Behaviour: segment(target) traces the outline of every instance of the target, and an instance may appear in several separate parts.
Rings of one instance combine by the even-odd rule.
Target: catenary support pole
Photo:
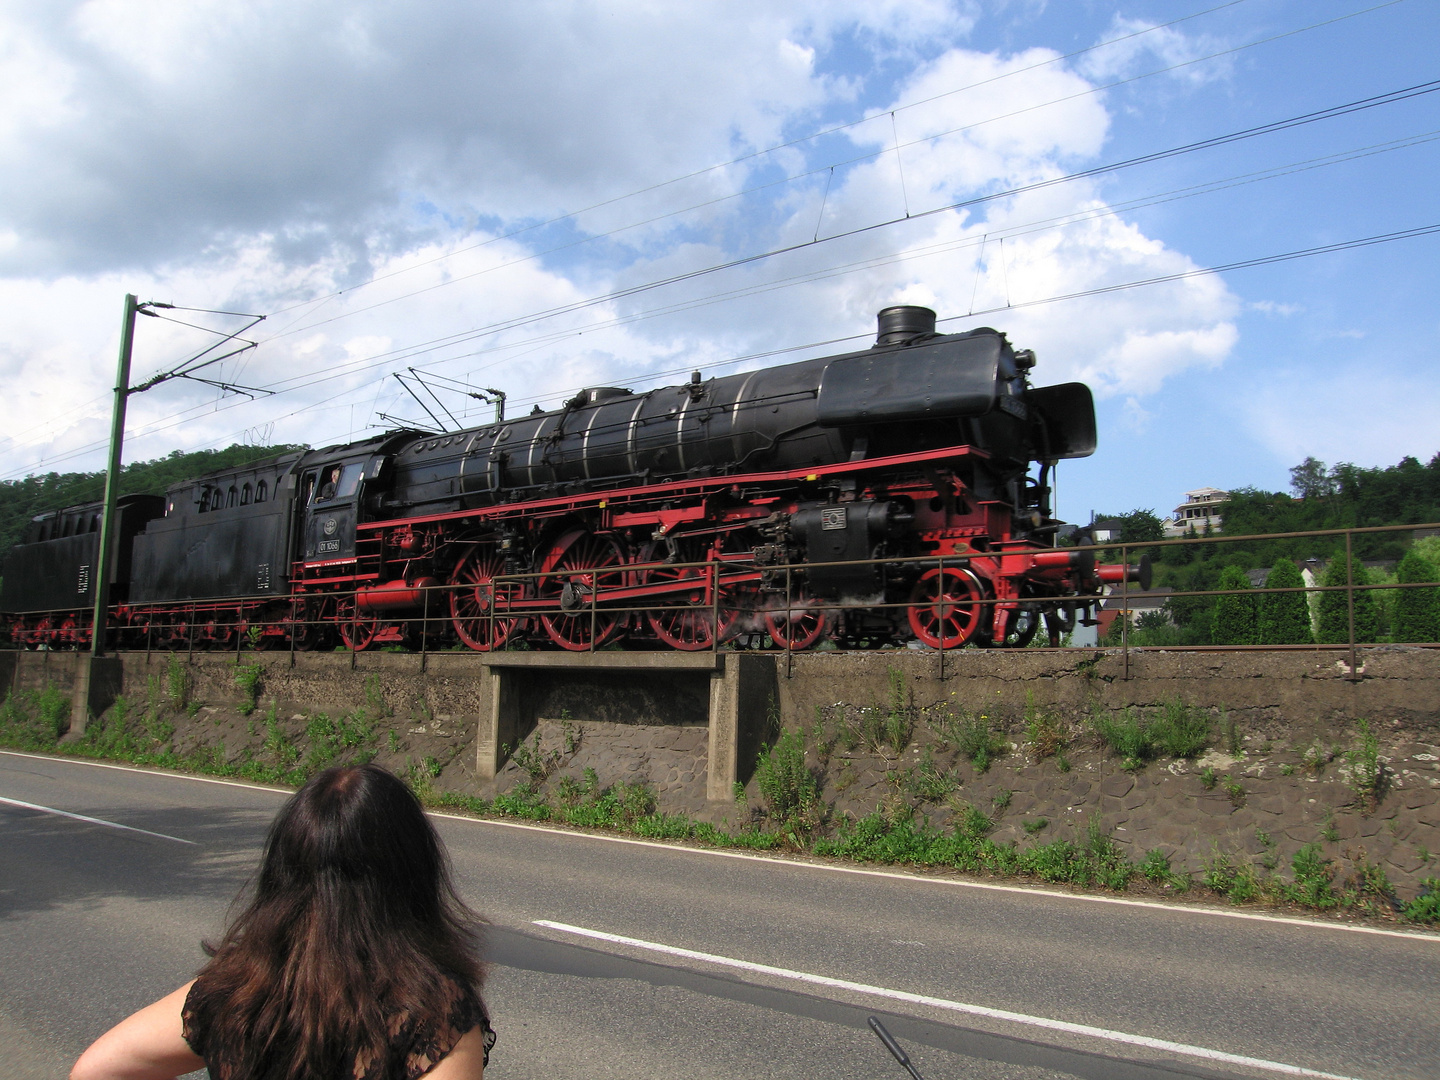
[[[135,321],[138,305],[136,295],[126,294],[112,417],[112,426],[105,486],[104,503],[96,560],[95,587],[95,601],[92,630],[92,657],[105,656],[105,648],[112,550],[117,532],[116,512],[120,469]]]

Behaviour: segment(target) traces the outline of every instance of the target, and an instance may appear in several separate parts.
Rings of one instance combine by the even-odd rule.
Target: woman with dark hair
[[[431,1080],[480,1080],[494,1037],[480,993],[484,973],[479,954],[481,920],[457,897],[443,845],[413,793],[392,774],[375,765],[332,767],[313,778],[285,804],[270,828],[253,897],[216,946],[204,946],[211,958],[194,981],[123,1021],[89,1047],[72,1069],[71,1080],[165,1080],[205,1066],[214,1080]]]

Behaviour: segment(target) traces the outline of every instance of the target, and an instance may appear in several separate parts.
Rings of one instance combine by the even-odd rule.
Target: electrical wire
[[[292,323],[274,337],[303,332],[385,306],[509,267],[537,260],[543,257],[614,236],[665,220],[799,180],[825,173],[834,168],[874,160],[893,151],[898,155],[901,150],[965,132],[989,124],[1156,76],[1334,24],[1404,2],[1406,0],[1386,0],[1386,2],[1343,15],[1140,74],[1089,88],[1083,91],[965,125],[903,144],[897,144],[744,189],[600,233],[590,235],[469,274],[452,276],[443,281],[324,319],[298,326]],[[539,224],[530,226],[462,248],[442,256],[371,279],[348,291],[416,269],[541,228],[576,217],[591,210],[643,194],[746,160],[765,151],[735,159],[723,166],[713,166],[671,181],[667,181],[570,214],[561,215]],[[916,102],[874,114],[863,119],[827,129],[825,134],[856,127],[890,113],[910,108],[1041,67],[1102,47],[1094,46],[1032,65]],[[811,136],[780,145],[779,150],[808,141]],[[1140,31],[1104,44],[1113,44],[1148,31]],[[340,291],[318,299],[329,300],[339,296]],[[315,301],[306,301],[281,311],[291,310]]]
[[[1432,235],[1440,233],[1439,223],[1334,243],[1185,271],[1040,298],[938,319],[937,322],[950,322],[992,313],[1067,301],[1262,266]],[[734,364],[749,359],[764,358],[869,338],[871,334],[865,333],[781,348],[709,365],[712,368]],[[152,436],[180,426],[189,418],[178,418],[133,436],[140,437]],[[308,405],[273,419],[277,421],[318,410]],[[52,461],[78,456],[79,451],[73,451]],[[332,403],[328,408],[348,407],[342,403]],[[105,444],[97,443],[91,451]]]
[[[885,219],[820,238],[804,240],[600,294],[519,317],[494,323],[378,354],[383,356],[416,355],[415,350],[437,348],[482,336],[506,331],[637,295],[845,239],[850,239],[892,226],[961,209],[967,209],[1005,199],[1169,159],[1202,150],[1211,149],[1426,95],[1440,90],[1440,80],[1432,80],[1398,90],[1146,154],[983,195],[969,197],[906,216]]]
[[[569,329],[511,344],[498,346],[446,358],[435,363],[448,363],[464,357],[522,349],[527,353],[536,351],[549,342],[610,326],[620,325],[769,290],[837,276],[863,269],[940,253],[976,243],[978,238],[972,237],[906,250],[764,283],[591,324],[578,330]],[[1077,213],[1014,227],[1003,231],[1003,235],[1013,236],[1097,217],[1110,215],[1153,203],[1191,196],[1293,172],[1430,141],[1439,133],[1430,132],[1306,161],[1159,194],[1102,209],[1088,208]],[[321,377],[303,376],[273,384],[282,394],[303,389],[352,374],[364,367],[374,367],[392,355],[388,353],[358,360],[338,370],[333,368]],[[173,415],[163,429],[168,429],[208,408],[207,403],[193,406]],[[792,350],[769,351],[707,365],[713,369]],[[90,446],[74,448],[65,458],[83,455],[105,444],[97,443]],[[658,377],[684,372],[677,370],[633,376],[637,378]],[[521,406],[541,398],[528,398],[514,403]],[[829,344],[847,339],[833,339]]]
[[[355,285],[276,310],[273,314],[282,314],[308,305],[326,302],[368,286],[467,252],[573,219],[588,213],[753,160],[861,126],[888,112],[901,112],[1068,60],[1245,3],[1250,0],[1228,0],[1224,3],[1165,22],[1156,24],[1080,49],[937,94],[813,132],[714,164],[567,212],[478,243],[465,246],[406,267],[370,278]],[[1405,0],[1388,0],[1384,3],[1339,18],[1350,18],[1399,3]]]

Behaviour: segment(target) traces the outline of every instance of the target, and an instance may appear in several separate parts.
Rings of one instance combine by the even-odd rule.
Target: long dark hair
[[[315,776],[287,802],[271,825],[252,897],[216,945],[205,945],[211,959],[201,973],[186,1021],[204,1029],[206,1047],[227,1048],[226,1074],[236,1079],[350,1076],[356,1065],[385,1060],[398,1025],[442,1019],[459,982],[478,994],[484,973],[479,957],[481,920],[455,894],[446,850],[415,796],[396,776],[375,765],[333,767]]]

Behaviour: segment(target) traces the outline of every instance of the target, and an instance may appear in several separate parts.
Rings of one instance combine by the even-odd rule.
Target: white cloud
[[[230,4],[94,0],[42,15],[0,9],[0,227],[0,307],[14,313],[0,355],[3,472],[31,467],[105,438],[121,295],[276,314],[253,333],[265,345],[215,371],[229,381],[289,390],[253,403],[218,398],[212,389],[174,381],[132,400],[129,459],[224,441],[274,421],[274,439],[325,443],[363,427],[376,413],[419,414],[385,373],[414,364],[549,404],[573,386],[613,382],[643,386],[646,371],[712,366],[733,356],[870,330],[875,310],[897,300],[927,303],[946,317],[1194,269],[1191,260],[1106,210],[1099,188],[1079,182],[865,234],[533,323],[529,315],[765,249],[863,226],[1060,174],[1097,159],[1110,119],[1090,80],[1036,49],[1001,55],[937,46],[965,35],[974,11],[935,0],[744,2],[657,6],[640,3],[500,5],[350,3]],[[1137,404],[1177,371],[1220,365],[1234,344],[1237,301],[1217,278],[1199,278],[1072,303],[1013,308],[945,328],[990,322],[1041,354],[1040,381],[1081,378]],[[888,63],[909,57],[889,107],[982,84],[853,128],[849,141],[868,160],[817,176],[572,249],[566,243],[767,180],[775,160],[797,170],[815,164],[809,147],[721,170],[582,215],[578,222],[503,238],[506,231],[738,155],[818,125],[820,112],[866,98],[866,69],[824,74],[825,48],[842,32]],[[145,319],[137,348],[136,377],[160,368],[202,340]],[[1034,231],[1032,222],[1088,214],[1065,228]],[[709,303],[715,293],[761,289],[740,301]],[[96,454],[55,465],[96,467]],[[684,309],[610,327],[671,305]],[[837,266],[888,261],[836,276]]]
[[[1116,16],[1100,40],[1115,42],[1084,55],[1080,60],[1080,71],[1098,83],[1109,83],[1164,68],[1177,67],[1170,77],[1192,86],[1225,79],[1234,68],[1230,57],[1218,56],[1208,60],[1201,60],[1225,49],[1228,43],[1210,34],[1189,34],[1172,26],[1162,27],[1155,22]]]
[[[1282,461],[1296,463],[1309,456],[1332,463],[1344,461],[1370,467],[1393,465],[1408,454],[1426,462],[1436,453],[1435,417],[1440,414],[1440,388],[1422,376],[1388,368],[1383,393],[1383,422],[1356,423],[1357,403],[1376,401],[1377,389],[1374,357],[1354,357],[1345,369],[1328,373],[1287,371],[1276,373],[1276,377],[1253,389],[1241,404],[1242,413],[1257,441],[1271,449]]]

